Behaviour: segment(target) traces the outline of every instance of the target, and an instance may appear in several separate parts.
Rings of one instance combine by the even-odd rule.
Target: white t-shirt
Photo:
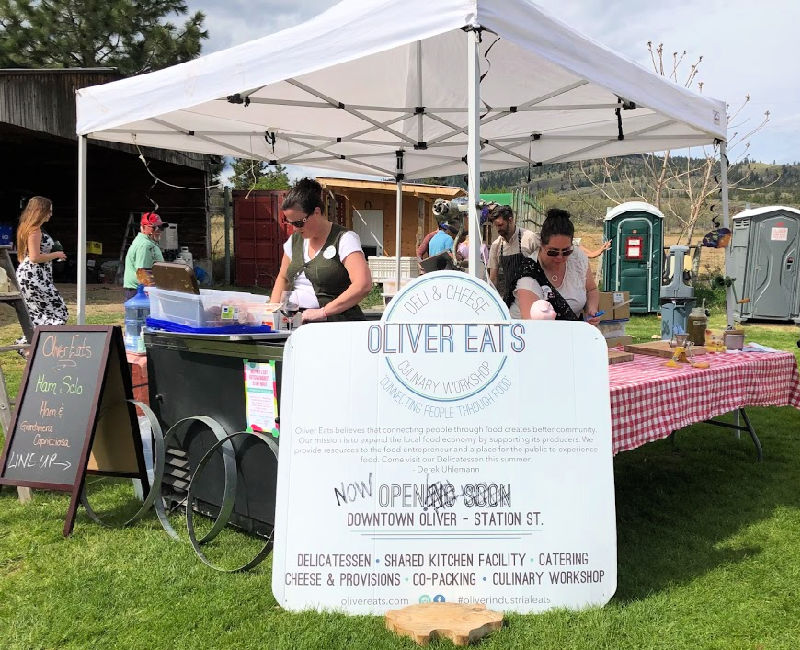
[[[309,309],[314,309],[320,306],[311,283],[303,271],[295,278],[291,299],[298,304],[300,308]],[[345,258],[355,251],[362,251],[359,235],[353,231],[346,231],[339,239],[338,255],[341,262],[344,263]],[[317,255],[323,254],[326,258],[332,258],[337,252],[332,245],[318,250]],[[291,262],[292,256],[292,242],[291,237],[283,245],[284,252]],[[303,246],[304,264],[311,260],[308,254],[309,240],[303,238]]]
[[[576,247],[571,255],[567,259],[565,277],[560,287],[554,287],[567,302],[576,315],[580,315],[586,303],[586,276],[589,265],[588,257],[582,250]],[[517,298],[517,290],[522,289],[530,291],[537,296],[536,300],[545,298],[540,284],[530,277],[521,277],[513,292],[515,300],[509,309],[511,317],[515,319],[521,318],[519,304]],[[535,257],[538,262],[540,251]]]

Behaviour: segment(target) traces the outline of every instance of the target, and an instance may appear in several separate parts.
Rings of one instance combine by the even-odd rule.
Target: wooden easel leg
[[[0,367],[0,423],[6,436],[8,436],[10,431],[12,418],[11,413],[11,407],[8,396],[6,386],[4,375]],[[20,503],[28,503],[32,501],[33,493],[30,487],[17,487],[17,492]]]

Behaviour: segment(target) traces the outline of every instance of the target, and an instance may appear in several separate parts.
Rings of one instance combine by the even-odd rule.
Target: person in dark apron
[[[271,301],[295,305],[302,313],[302,322],[361,320],[365,318],[358,304],[372,289],[372,278],[357,234],[329,221],[323,214],[322,187],[314,179],[302,178],[287,195],[282,205],[285,221],[296,230],[285,243],[282,263],[271,294]]]
[[[510,280],[517,277],[524,259],[530,257],[538,247],[538,238],[532,231],[516,226],[514,214],[510,206],[502,205],[494,208],[489,215],[489,221],[497,232],[498,236],[491,246],[489,257],[489,279],[501,295],[505,295],[504,284]]]

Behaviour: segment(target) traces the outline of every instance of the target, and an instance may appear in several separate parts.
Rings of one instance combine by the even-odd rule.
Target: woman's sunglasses
[[[570,256],[573,252],[573,247],[562,249],[547,249],[545,252],[548,257],[557,257],[559,256],[566,257]]]
[[[310,217],[312,215],[307,215],[302,219],[297,221],[293,221],[283,218],[287,224],[297,228],[304,226],[304,225]]]

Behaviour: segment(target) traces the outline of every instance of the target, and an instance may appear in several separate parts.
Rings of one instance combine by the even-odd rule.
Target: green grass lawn
[[[764,461],[758,464],[749,437],[736,438],[733,432],[703,424],[681,430],[674,445],[666,439],[617,456],[614,460],[618,546],[618,590],[608,606],[580,611],[554,611],[539,615],[507,615],[506,626],[480,644],[486,648],[788,648],[800,647],[800,412],[790,407],[748,409],[764,447]],[[271,558],[248,574],[218,574],[198,562],[177,519],[174,524],[184,538],[176,543],[164,533],[153,514],[129,529],[103,529],[79,510],[73,537],[64,540],[61,530],[69,499],[67,495],[37,491],[32,504],[20,505],[13,490],[0,490],[0,635],[2,648],[333,648],[413,648],[417,646],[386,631],[381,617],[353,617],[332,613],[290,613],[279,607],[271,593]],[[208,549],[212,560],[232,566],[257,552],[258,541],[228,529]],[[91,500],[101,510],[122,510],[133,505],[129,484],[103,479],[91,485]],[[797,352],[798,327],[747,325],[747,339]],[[641,342],[660,330],[657,317],[634,317],[628,330]],[[1,364],[14,393],[23,362],[7,354]],[[113,322],[114,313],[90,313],[92,322]],[[16,336],[12,325],[0,327],[0,343]],[[448,641],[434,641],[432,648],[453,647]],[[711,326],[721,326],[722,316],[714,315]]]

